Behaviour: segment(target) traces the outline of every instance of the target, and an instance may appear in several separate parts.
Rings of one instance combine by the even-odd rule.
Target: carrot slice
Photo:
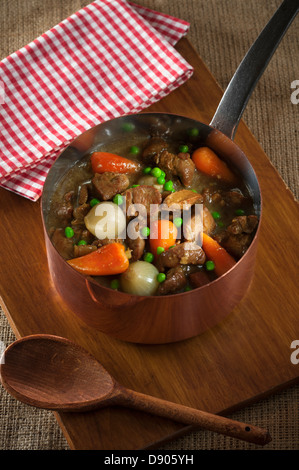
[[[160,247],[166,251],[175,244],[177,236],[177,229],[175,225],[171,221],[164,219],[160,219],[155,221],[151,225],[151,230],[149,243],[150,243],[151,252],[157,257],[157,248]]]
[[[114,154],[107,152],[94,152],[91,156],[91,164],[93,172],[96,173],[112,172],[119,173],[132,173],[136,172],[139,168],[138,164],[124,157]]]
[[[204,232],[202,235],[202,247],[208,259],[214,262],[215,266],[215,273],[219,276],[223,275],[226,272],[233,267],[236,263],[235,259],[222,247],[218,243],[218,242]]]
[[[106,275],[114,275],[122,273],[128,269],[129,265],[129,261],[125,253],[125,247],[120,243],[111,243],[101,247],[95,251],[81,257],[75,258],[67,261],[70,266],[71,266],[79,272],[86,275],[93,275],[97,276]]]
[[[208,175],[222,180],[228,183],[236,184],[236,177],[232,171],[228,167],[225,162],[218,157],[214,151],[207,147],[200,147],[194,151],[192,155],[192,159],[197,169],[198,170]]]

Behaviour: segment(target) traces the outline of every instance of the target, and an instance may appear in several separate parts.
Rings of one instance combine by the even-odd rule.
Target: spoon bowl
[[[19,400],[31,406],[65,412],[82,412],[106,406],[118,405],[143,411],[177,421],[186,424],[196,425],[215,432],[257,444],[264,445],[271,441],[268,431],[261,428],[202,411],[130,390],[117,383],[114,379],[92,355],[80,346],[65,338],[51,335],[31,335],[20,339],[10,344],[4,352],[4,358],[0,367],[0,373],[2,384],[10,394]]]
[[[83,411],[96,406],[113,392],[115,381],[96,359],[80,346],[64,338],[47,335],[33,335],[14,342],[5,352],[5,365],[1,369],[1,379],[4,386],[14,397],[28,404],[39,407],[67,411]]]

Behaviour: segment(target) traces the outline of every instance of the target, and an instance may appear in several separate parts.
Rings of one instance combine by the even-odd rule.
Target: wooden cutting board
[[[1,263],[0,284],[1,304],[17,337],[38,333],[54,334],[66,337],[80,344],[96,356],[106,369],[124,386],[158,397],[212,412],[226,414],[298,381],[299,366],[291,363],[291,342],[299,337],[298,295],[297,282],[298,255],[299,209],[292,195],[247,127],[241,121],[235,140],[248,156],[259,178],[263,199],[263,216],[255,275],[251,288],[237,308],[219,325],[199,336],[179,343],[164,345],[138,345],[121,342],[92,329],[81,322],[65,305],[56,292],[49,278],[39,205],[5,190],[0,189],[1,233]],[[128,450],[146,448],[195,429],[164,419],[150,416],[145,413],[115,407],[82,414],[55,414],[72,449]],[[149,110],[177,113],[209,123],[222,96],[222,92],[212,76],[187,40],[183,38],[177,46],[178,50],[195,69],[193,77],[185,84]]]

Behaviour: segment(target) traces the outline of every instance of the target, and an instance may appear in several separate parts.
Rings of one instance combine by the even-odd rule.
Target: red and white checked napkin
[[[189,26],[187,22],[137,5],[123,0],[96,0],[2,61],[0,65],[0,95],[2,93],[2,104],[0,100],[0,186],[34,201],[40,197],[45,179],[49,169],[62,150],[77,136],[90,127],[118,116],[138,112],[159,100],[185,82],[193,74],[193,69],[172,46],[187,33]]]

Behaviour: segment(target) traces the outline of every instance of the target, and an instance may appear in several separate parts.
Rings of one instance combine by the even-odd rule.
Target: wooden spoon
[[[82,412],[106,406],[119,405],[140,410],[174,420],[185,424],[194,425],[222,434],[260,445],[264,445],[270,442],[271,438],[267,430],[235,421],[216,415],[153,397],[125,388],[116,382],[97,360],[83,348],[67,339],[50,335],[31,335],[20,339],[14,342],[5,350],[0,370],[2,384],[11,395],[26,404],[41,408],[67,412]]]

